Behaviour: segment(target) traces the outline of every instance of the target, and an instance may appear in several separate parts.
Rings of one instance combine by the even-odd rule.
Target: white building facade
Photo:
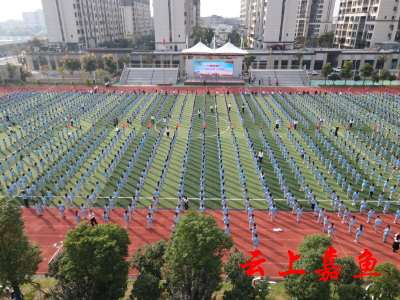
[[[322,35],[332,31],[333,16],[335,4],[335,0],[300,0],[298,6],[297,18],[296,23],[296,30],[295,37],[303,36],[309,38],[314,35]]]
[[[44,29],[46,28],[45,20],[43,11],[42,9],[31,12],[23,12],[22,14],[24,25],[27,28],[31,28],[40,27]]]
[[[298,0],[241,0],[240,26],[240,30],[243,35],[244,39],[247,39],[248,47],[255,49],[281,48],[289,49],[293,48],[295,33],[296,21],[298,6]]]
[[[348,0],[342,0],[341,2],[335,34],[334,43],[345,48],[374,48],[376,43],[381,42],[391,42],[395,40],[397,27],[399,22],[399,4],[398,0],[358,0],[354,1]]]
[[[151,34],[151,21],[150,4],[150,0],[121,0],[121,12],[123,23],[125,38],[135,40],[143,36],[147,36]]]
[[[42,0],[42,2],[47,30],[50,43],[58,43],[79,45],[83,48],[93,48],[98,47],[100,43],[113,41],[124,38],[123,25],[121,10],[120,0],[103,0],[99,1],[93,0]]]
[[[153,6],[154,20],[155,40],[156,50],[166,50],[180,51],[186,48],[186,41],[188,40],[189,47],[193,46],[194,40],[193,31],[193,27],[200,25],[200,0],[153,0]],[[163,45],[165,39],[165,46]]]

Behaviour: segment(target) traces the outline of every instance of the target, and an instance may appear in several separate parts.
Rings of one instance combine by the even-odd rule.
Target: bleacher
[[[258,84],[258,81],[264,79],[264,85],[268,85],[269,78],[271,81],[271,85],[275,85],[276,79],[278,79],[278,85],[285,86],[308,86],[310,82],[309,78],[304,69],[291,70],[271,69],[272,70],[266,69],[251,69],[251,76],[256,77],[255,84]]]
[[[178,79],[178,68],[168,68],[164,69],[160,68],[124,68],[120,81],[122,85],[134,86],[149,85],[156,85],[165,83],[168,84],[176,84]]]

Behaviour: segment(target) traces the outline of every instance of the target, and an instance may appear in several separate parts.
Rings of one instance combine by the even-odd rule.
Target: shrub
[[[105,83],[111,80],[110,79],[108,76],[106,76],[103,78],[104,82]]]
[[[41,84],[39,79],[37,79],[36,82],[36,84],[40,85]]]
[[[75,82],[73,81],[71,81],[71,85],[74,86],[75,84]]]
[[[89,85],[90,87],[91,83],[90,79],[86,77],[85,79],[85,83],[88,87]]]

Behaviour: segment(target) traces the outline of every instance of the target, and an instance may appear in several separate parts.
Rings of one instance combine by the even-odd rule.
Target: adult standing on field
[[[90,209],[89,218],[92,226],[98,225],[97,221],[96,221],[94,212]]]

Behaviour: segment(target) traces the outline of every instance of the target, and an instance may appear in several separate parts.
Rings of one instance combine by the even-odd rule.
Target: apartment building
[[[27,28],[31,28],[40,27],[44,29],[46,27],[43,10],[41,9],[40,9],[33,12],[23,12],[22,14],[24,26]]]
[[[100,43],[106,42],[124,38],[123,23],[121,13],[121,9],[120,0],[42,0],[44,15],[50,43],[61,43],[65,44],[78,45],[83,48],[93,48],[98,47]]]
[[[289,49],[293,49],[296,25],[296,20],[298,8],[298,0],[241,0],[240,25],[240,30],[244,37],[248,42],[248,46],[255,49],[281,48]]]
[[[155,39],[156,50],[167,50],[179,51],[186,48],[186,41],[188,41],[188,47],[193,46],[194,42],[193,27],[200,25],[200,0],[153,0],[153,6]]]
[[[399,0],[341,0],[340,7],[334,41],[335,44],[345,48],[364,48],[362,47],[372,48],[376,47],[376,43],[383,42],[391,42],[395,41],[399,20]]]
[[[126,39],[130,39],[135,40],[143,36],[147,36],[151,34],[151,21],[150,4],[150,0],[121,0],[121,12],[125,37]]]
[[[303,36],[308,38],[314,35],[322,35],[332,31],[333,16],[335,4],[335,0],[300,0],[298,5],[298,9],[296,23],[296,30],[295,37]]]

